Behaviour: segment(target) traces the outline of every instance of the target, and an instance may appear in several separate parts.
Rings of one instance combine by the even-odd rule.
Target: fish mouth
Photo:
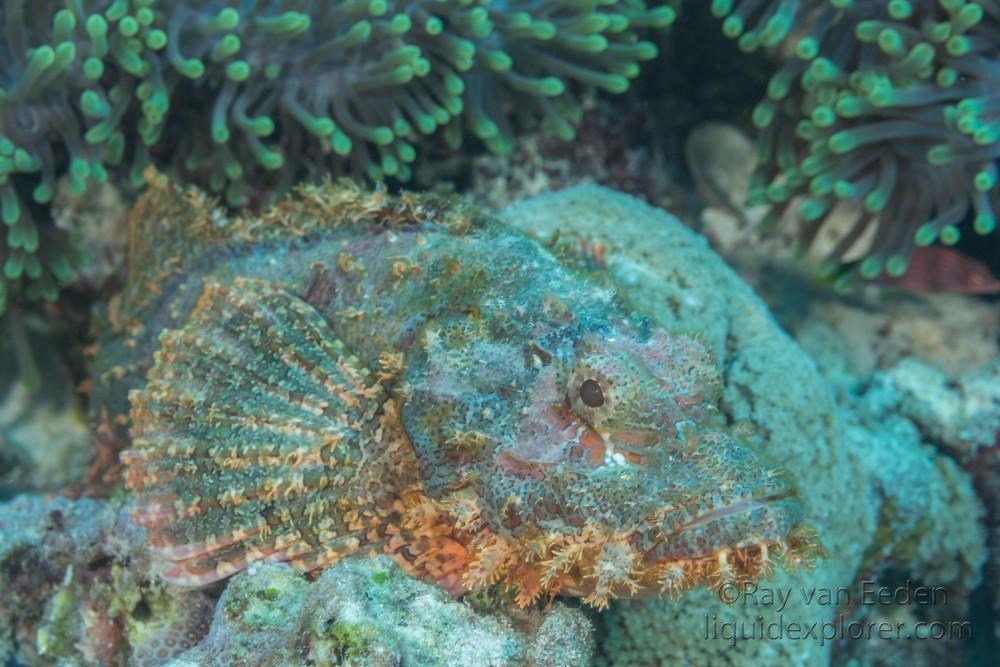
[[[787,569],[809,567],[815,558],[823,555],[815,532],[804,524],[803,510],[798,498],[789,486],[695,513],[693,517],[668,516],[660,523],[653,547],[644,553],[643,562],[658,591],[668,593],[702,585],[711,586],[723,581],[756,579],[762,577],[779,562]]]
[[[797,507],[798,503],[790,490],[785,490],[758,497],[742,500],[732,504],[707,511],[697,516],[691,521],[663,536],[667,539],[673,536],[705,526],[710,523],[740,514],[748,514],[771,503],[778,503],[785,500],[792,500]]]
[[[561,593],[580,596],[589,604],[603,608],[611,597],[645,598],[677,594],[699,586],[714,587],[725,581],[742,581],[759,579],[780,563],[787,569],[811,566],[814,557],[822,554],[814,533],[801,522],[801,508],[791,489],[778,489],[702,511],[684,520],[676,519],[681,510],[673,512],[674,524],[671,530],[660,530],[655,521],[625,535],[605,535],[593,544],[593,551],[584,549],[579,568],[571,579],[560,581]],[[551,557],[544,564],[558,562],[558,558]],[[651,541],[652,549],[644,548]]]

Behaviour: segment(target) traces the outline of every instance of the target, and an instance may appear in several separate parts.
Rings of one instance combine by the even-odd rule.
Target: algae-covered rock
[[[982,559],[982,534],[977,524],[978,509],[966,476],[921,443],[915,431],[900,439],[880,430],[881,424],[858,423],[854,406],[841,404],[812,361],[776,323],[759,297],[696,235],[671,216],[620,193],[593,186],[583,186],[517,203],[501,213],[504,219],[546,243],[583,269],[607,275],[628,303],[669,330],[696,334],[713,349],[724,369],[725,390],[721,410],[729,423],[745,427],[746,438],[764,453],[782,462],[798,485],[810,520],[829,555],[809,571],[778,571],[757,585],[757,595],[725,588],[692,591],[677,599],[620,602],[601,618],[602,661],[615,665],[689,664],[827,664],[834,642],[821,636],[788,639],[790,625],[819,628],[851,610],[822,593],[856,589],[864,568],[889,560],[893,550],[905,551],[905,565],[930,578],[923,584],[954,587],[954,597],[962,597],[975,582]],[[959,517],[941,510],[941,504],[960,497],[967,511]],[[899,511],[920,514],[920,521],[903,521],[882,509],[890,502]],[[894,444],[892,462],[877,453],[886,436]],[[760,638],[762,630],[782,629],[784,639]],[[762,596],[765,590],[776,594],[773,601]]]
[[[897,413],[911,420],[935,443],[965,461],[975,456],[977,449],[993,445],[1000,430],[1000,359],[975,370],[950,379],[944,372],[915,358],[907,357],[892,367],[874,375],[871,388],[866,394],[866,399],[885,413]]]
[[[129,520],[129,508],[120,502],[22,496],[0,506],[0,664],[105,666],[204,665],[436,665],[568,667],[589,663],[593,648],[592,628],[584,613],[556,602],[549,611],[520,612],[516,618],[475,609],[436,586],[413,579],[391,560],[361,556],[338,563],[312,583],[286,564],[259,563],[231,580],[217,601],[218,587],[199,590],[164,583],[144,544],[144,532]]]
[[[219,602],[209,634],[201,644],[170,663],[173,667],[196,665],[353,665],[371,667],[407,665],[460,667],[531,665],[553,667],[588,664],[592,648],[591,627],[583,614],[558,603],[544,618],[536,634],[518,628],[504,615],[477,612],[463,602],[452,599],[443,589],[411,578],[390,559],[361,557],[346,558],[328,569],[312,584],[286,564],[258,563],[233,578]]]
[[[35,665],[125,666],[153,667],[194,645],[205,633],[214,601],[206,592],[170,586],[159,580],[144,545],[145,532],[133,525],[121,501],[71,500],[62,497],[20,496],[0,507],[0,664]]]
[[[105,567],[105,538],[112,530],[115,519],[114,513],[103,511],[103,503],[92,500],[73,501],[63,498],[46,499],[35,496],[21,496],[0,506],[0,662],[12,660],[25,665],[44,664],[72,657],[85,664],[96,664],[118,653],[114,646],[78,645],[83,630],[93,630],[95,635],[101,635],[105,627],[100,621],[88,628],[83,616],[83,582],[92,583],[90,565],[96,570]]]
[[[590,664],[594,650],[593,627],[587,618],[577,610],[557,602],[546,614],[528,649],[527,664],[533,667],[568,667]]]

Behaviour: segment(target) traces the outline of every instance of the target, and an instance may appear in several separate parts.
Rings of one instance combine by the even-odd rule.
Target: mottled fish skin
[[[414,574],[437,582],[455,594],[500,582],[515,591],[520,605],[554,594],[578,595],[600,608],[613,596],[652,595],[728,578],[759,577],[778,556],[790,567],[807,561],[817,550],[790,482],[778,467],[725,431],[714,414],[721,390],[720,369],[705,347],[690,337],[674,335],[625,310],[616,293],[565,267],[540,244],[459,204],[406,195],[398,199],[340,184],[306,189],[258,217],[230,221],[199,192],[179,193],[156,177],[134,215],[135,249],[130,286],[109,312],[110,333],[100,345],[95,412],[113,420],[121,395],[130,388],[133,447],[122,454],[127,484],[138,493],[136,518],[150,530],[150,546],[169,563],[166,578],[192,586],[218,580],[261,558],[282,559],[307,572],[360,549],[390,553]]]

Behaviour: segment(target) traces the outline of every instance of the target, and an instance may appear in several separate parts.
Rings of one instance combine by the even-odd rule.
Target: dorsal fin
[[[327,179],[319,184],[303,184],[273,205],[258,211],[242,213],[229,210],[215,198],[194,187],[181,187],[150,166],[144,174],[148,187],[130,212],[127,278],[126,288],[111,320],[112,329],[122,332],[153,303],[162,286],[171,280],[195,259],[218,247],[236,248],[254,244],[296,239],[349,225],[370,224],[397,227],[432,222],[454,233],[463,233],[478,223],[479,213],[458,198],[448,198],[405,192],[397,196],[388,194],[384,187],[367,189],[348,179]]]
[[[184,189],[150,166],[144,174],[148,187],[138,199],[129,214],[128,227],[127,284],[132,289],[171,273],[169,266],[182,263],[201,252],[207,246],[222,240],[224,226],[213,223],[213,211],[218,210],[219,204],[217,200],[194,188]]]

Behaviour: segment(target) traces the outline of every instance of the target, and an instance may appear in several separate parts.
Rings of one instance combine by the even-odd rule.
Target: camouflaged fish
[[[720,428],[709,428],[721,390],[720,370],[704,346],[627,312],[613,290],[566,267],[537,242],[460,204],[411,195],[396,198],[344,184],[307,187],[259,216],[234,219],[198,192],[180,192],[158,176],[133,213],[129,287],[110,307],[111,335],[100,345],[95,402],[110,419],[130,387],[132,447],[121,454],[127,484],[138,496],[137,520],[148,528],[151,549],[168,562],[165,579],[194,586],[219,580],[261,559],[283,560],[303,571],[317,570],[354,551],[389,553],[412,574],[439,583],[454,594],[503,583],[523,606],[543,596],[573,595],[601,608],[613,596],[655,595],[721,579],[759,577],[777,557],[794,566],[815,551],[792,486],[779,468]]]

